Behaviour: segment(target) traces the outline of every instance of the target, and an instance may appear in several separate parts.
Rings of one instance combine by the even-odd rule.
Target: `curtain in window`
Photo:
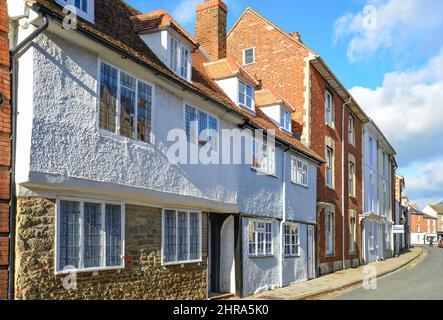
[[[122,254],[121,231],[122,224],[121,217],[121,207],[117,205],[109,205],[107,204],[105,209],[106,219],[106,266],[120,266],[122,262],[121,260]]]
[[[59,233],[60,238],[59,241],[59,269],[62,270],[66,267],[71,267],[78,268],[80,261],[80,206],[78,202],[64,201],[60,201],[60,212],[59,216],[60,220],[59,225],[60,230]]]
[[[84,268],[99,267],[101,264],[102,240],[102,222],[101,205],[92,203],[85,203],[84,206]]]

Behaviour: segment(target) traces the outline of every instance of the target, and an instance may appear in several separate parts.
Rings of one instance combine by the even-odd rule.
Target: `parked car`
[[[438,245],[439,248],[443,248],[443,239],[440,239]]]

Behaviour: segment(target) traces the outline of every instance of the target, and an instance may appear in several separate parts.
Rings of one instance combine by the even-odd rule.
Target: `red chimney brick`
[[[206,0],[204,3],[197,5],[197,19],[195,29],[195,38],[200,44],[204,51],[209,57],[213,61],[227,57],[226,56],[227,12],[227,6],[222,0]]]

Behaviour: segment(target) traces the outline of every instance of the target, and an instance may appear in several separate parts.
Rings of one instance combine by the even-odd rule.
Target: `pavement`
[[[331,294],[336,294],[341,291],[363,285],[363,280],[367,278],[367,266],[372,266],[371,270],[376,272],[377,280],[384,276],[399,270],[411,264],[418,263],[421,259],[425,259],[428,252],[426,248],[414,247],[408,252],[404,253],[398,257],[393,258],[383,261],[372,263],[366,266],[362,266],[357,268],[343,270],[308,281],[281,288],[268,291],[252,296],[245,298],[248,300],[312,300],[324,298]],[[443,274],[442,262],[437,266]],[[443,256],[443,249],[434,249],[442,251],[440,252]]]
[[[427,252],[421,261],[410,264],[401,270],[381,279],[378,281],[376,290],[365,290],[361,288],[345,292],[331,299],[338,300],[443,300],[443,249],[436,248],[422,247]]]

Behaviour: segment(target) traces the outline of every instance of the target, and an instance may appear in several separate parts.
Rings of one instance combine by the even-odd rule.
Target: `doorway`
[[[307,253],[307,260],[308,266],[307,264],[308,275],[308,279],[313,279],[316,277],[315,272],[315,230],[313,226],[308,226]]]

